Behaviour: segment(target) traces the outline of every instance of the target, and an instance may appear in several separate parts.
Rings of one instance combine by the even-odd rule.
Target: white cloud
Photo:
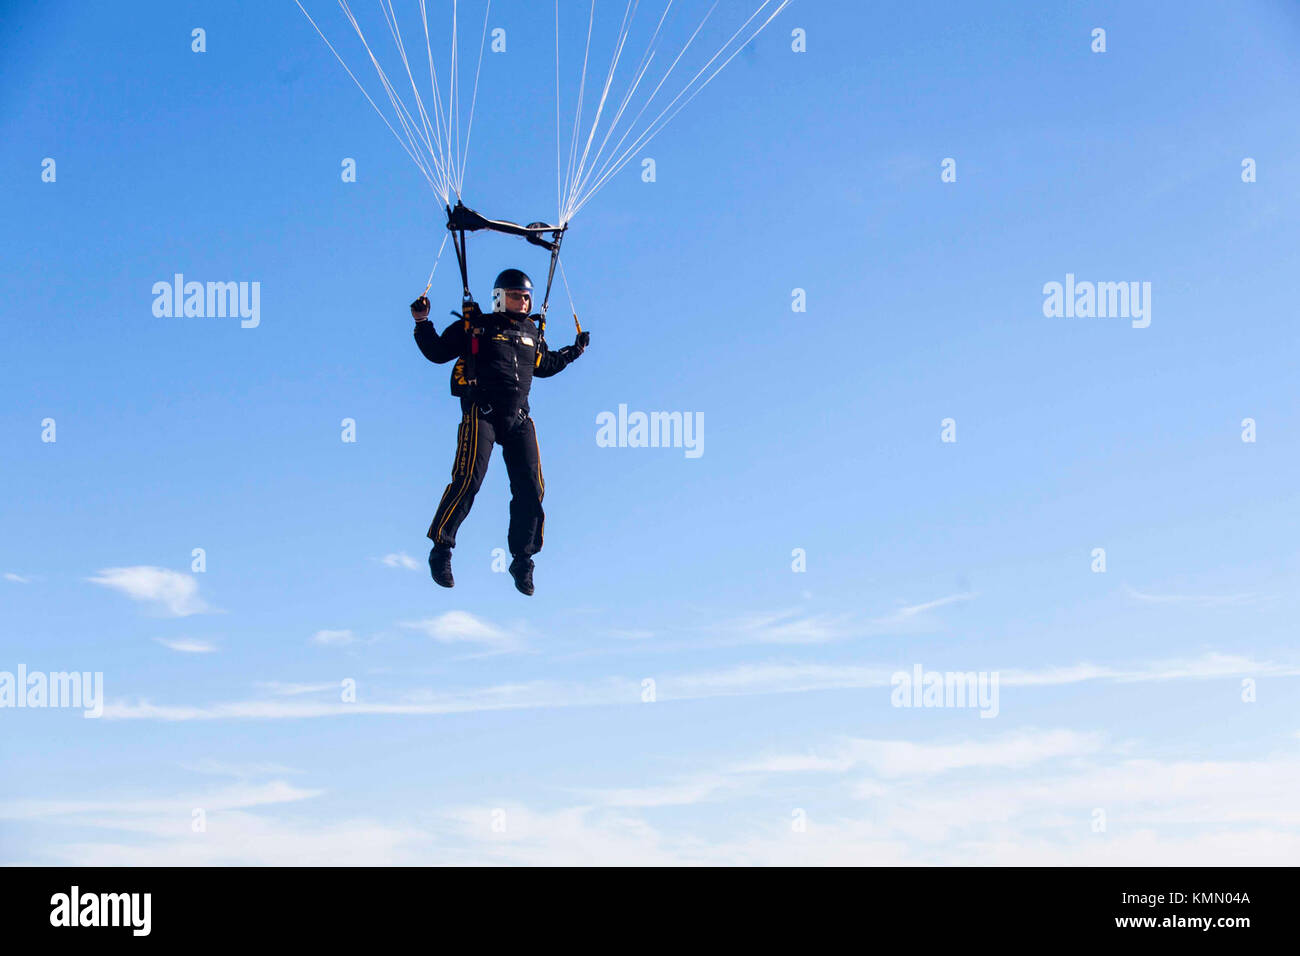
[[[895,624],[907,621],[933,609],[954,603],[971,600],[978,595],[972,592],[962,592],[915,605],[903,605],[884,617],[876,619],[876,624]]]
[[[420,865],[431,861],[434,848],[427,834],[415,828],[364,819],[305,823],[303,809],[296,806],[292,814],[282,819],[272,813],[277,805],[297,804],[319,795],[322,791],[297,788],[280,781],[253,786],[245,785],[167,798],[84,801],[15,801],[0,804],[0,819],[21,820],[50,827],[66,827],[78,833],[103,829],[114,834],[110,841],[47,842],[43,851],[45,862],[81,866],[184,866],[259,865],[263,866]],[[194,809],[204,810],[207,830],[196,834],[191,827]]]
[[[604,806],[638,808],[693,805],[708,799],[724,789],[734,789],[742,784],[736,777],[720,774],[709,774],[674,783],[632,788],[617,788],[582,791],[583,796],[590,801]]]
[[[3,576],[5,580],[15,583],[24,584],[31,583],[31,578],[20,575],[10,572],[6,572]]]
[[[582,805],[546,808],[487,795],[473,804],[436,808],[415,826],[388,809],[383,821],[311,819],[306,801],[321,793],[278,781],[168,797],[151,796],[114,800],[21,800],[0,802],[0,818],[48,828],[34,862],[94,865],[405,865],[409,864],[602,865],[1291,865],[1300,855],[1300,757],[1290,753],[1250,759],[1191,760],[1118,757],[1097,736],[1046,729],[942,743],[904,740],[841,741],[828,747],[832,757],[799,769],[834,770],[838,776],[817,783],[818,807],[790,801],[792,792],[756,775],[786,772],[789,762],[767,757],[677,783],[589,791]],[[658,810],[730,799],[708,822]],[[208,831],[197,836],[189,829],[193,807],[208,813]],[[808,806],[806,832],[791,828],[791,807]],[[1094,807],[1106,812],[1106,831],[1091,831]],[[59,842],[59,828],[65,828],[78,842]],[[859,777],[863,768],[885,774],[877,779]],[[95,830],[111,831],[112,839],[96,841]]]
[[[1092,680],[1109,680],[1117,682],[1156,682],[1187,679],[1211,679],[1234,676],[1300,676],[1300,666],[1259,661],[1243,656],[1208,652],[1199,658],[1162,660],[1127,667],[1084,664],[1035,670],[1008,669],[999,672],[1002,686],[1027,686],[1076,683]]]
[[[849,688],[887,687],[893,670],[871,665],[831,665],[788,663],[759,663],[739,665],[722,670],[665,676],[657,682],[659,699],[686,699],[744,694],[780,693]]]
[[[317,630],[311,639],[315,643],[325,645],[347,645],[355,642],[356,638],[352,631],[348,629],[328,630]]]
[[[300,773],[301,771],[281,764],[269,763],[232,764],[210,758],[205,758],[191,763],[181,764],[182,768],[200,774],[241,778],[273,776]]]
[[[543,810],[508,802],[491,810],[480,807],[451,808],[442,812],[439,830],[447,829],[454,838],[441,861],[457,865],[484,864],[546,866],[667,866],[707,862],[704,853],[693,859],[689,850],[674,849],[665,838],[642,818],[616,809],[583,807]],[[505,823],[504,831],[493,831],[494,818]]]
[[[815,645],[859,637],[868,637],[906,629],[914,630],[923,624],[922,616],[937,608],[978,597],[974,592],[962,592],[915,605],[903,605],[886,615],[854,624],[850,615],[812,614],[796,609],[752,615],[725,626],[722,630],[736,638],[729,643],[752,643]]]
[[[610,635],[621,640],[634,641],[644,641],[653,638],[655,635],[653,631],[642,629],[629,629],[616,628],[608,630]]]
[[[246,808],[305,800],[319,795],[322,791],[297,788],[281,780],[262,784],[232,786],[201,794],[194,793],[168,798],[152,796],[134,799],[103,800],[13,800],[0,802],[0,819],[19,820],[50,819],[82,817],[128,817],[161,814],[170,815],[180,810],[187,831],[192,809],[198,807],[210,811]]]
[[[173,706],[157,705],[146,700],[106,703],[103,716],[107,719],[209,720],[214,719],[288,719],[375,714],[427,716],[478,711],[608,705],[642,706],[640,679],[612,677],[582,684],[535,681],[437,693],[420,690],[389,700],[323,701],[244,700],[206,705]],[[656,680],[656,698],[661,702],[733,696],[852,689],[889,688],[894,667],[841,664],[762,663],[742,665],[718,671],[664,675]],[[1259,661],[1249,658],[1210,653],[1199,658],[1153,662],[1123,667],[1106,667],[1085,664],[1036,670],[1000,670],[1000,687],[1038,687],[1099,680],[1121,683],[1213,679],[1238,675],[1286,677],[1300,676],[1300,666]]]
[[[209,611],[208,605],[198,596],[198,582],[193,576],[162,568],[150,566],[132,566],[103,569],[89,581],[118,591],[137,601],[153,604],[155,608],[172,616],[182,617]]]
[[[1125,584],[1125,590],[1128,595],[1138,601],[1155,604],[1186,604],[1203,607],[1211,607],[1248,604],[1255,602],[1258,598],[1254,594],[1218,595],[1199,595],[1153,594],[1141,592]]]
[[[172,721],[239,719],[296,719],[369,715],[437,716],[443,714],[504,710],[639,703],[641,690],[639,682],[617,678],[602,681],[585,684],[565,684],[543,681],[503,684],[461,691],[435,693],[424,690],[386,701],[367,700],[363,693],[357,702],[347,703],[336,697],[330,700],[253,699],[205,705],[158,706],[147,700],[117,701],[104,705],[104,719],[149,719]],[[283,698],[282,688],[303,687],[318,691],[327,685],[272,685],[269,689]]]
[[[736,623],[731,627],[743,640],[761,643],[799,644],[821,644],[848,637],[853,632],[846,626],[847,616],[819,615],[808,615],[796,609],[769,614],[752,616]]]
[[[657,682],[660,700],[736,695],[888,687],[896,667],[844,664],[765,663],[740,665],[724,670],[667,676]],[[1041,686],[1080,683],[1088,681],[1137,682],[1208,679],[1235,676],[1300,676],[1300,665],[1262,661],[1246,657],[1209,652],[1197,658],[1163,660],[1124,666],[1081,664],[1030,669],[1002,669],[986,667],[955,666],[950,669],[961,671],[979,670],[998,673],[1001,688]],[[943,669],[938,662],[927,670]]]
[[[398,568],[398,567],[410,570],[419,570],[422,566],[420,562],[404,552],[390,553],[379,559],[381,563],[388,567]]]
[[[1104,747],[1101,735],[1065,730],[1017,731],[989,739],[979,739],[948,743],[919,743],[897,740],[850,739],[840,743],[828,754],[776,755],[736,766],[736,772],[788,773],[795,772],[845,772],[863,767],[885,778],[929,776],[957,769],[982,768],[1021,768],[1046,760],[1095,754]]]
[[[410,622],[400,622],[400,626],[424,632],[428,637],[445,644],[475,644],[497,654],[520,649],[524,645],[518,637],[466,611],[448,611],[438,617]]]
[[[902,740],[871,741],[866,751],[814,767],[838,771],[838,779],[818,784],[819,802],[838,807],[846,794],[866,801],[863,811],[809,809],[807,832],[793,832],[786,793],[754,806],[773,786],[734,789],[724,776],[707,775],[684,784],[599,792],[600,804],[547,812],[507,806],[507,833],[488,836],[488,811],[477,808],[454,814],[468,843],[464,857],[506,864],[923,865],[1290,865],[1300,850],[1300,808],[1293,799],[1300,782],[1300,759],[1289,755],[1238,761],[1116,760],[1097,735],[1051,730],[1004,735],[990,746],[980,739],[938,745]],[[721,796],[739,797],[720,812],[710,830],[652,828],[646,818],[626,811],[716,800]],[[856,781],[852,772],[873,761],[890,776]],[[1107,811],[1107,831],[1092,832],[1093,808]],[[773,759],[736,765],[756,774]],[[936,767],[960,772],[936,777]]]
[[[273,681],[266,681],[257,683],[258,687],[278,696],[295,696],[303,694],[318,693],[329,691],[336,692],[340,691],[342,686],[340,681],[315,683],[311,684]]]
[[[206,640],[187,638],[170,639],[156,638],[157,642],[170,649],[184,653],[214,653],[217,649],[216,645]]]
[[[156,834],[152,840],[142,843],[85,841],[48,848],[49,861],[58,865],[131,867],[148,866],[178,867],[251,866],[277,867],[292,866],[422,866],[438,861],[437,848],[427,834],[414,827],[400,827],[384,821],[358,819],[320,824],[232,810],[210,816],[206,833],[191,834],[187,809],[183,827]],[[113,820],[104,820],[105,828],[114,829]]]

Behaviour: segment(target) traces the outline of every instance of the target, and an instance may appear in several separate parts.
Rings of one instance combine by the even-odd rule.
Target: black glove
[[[430,301],[427,297],[422,295],[410,305],[412,316],[417,322],[427,320],[430,309]]]
[[[577,334],[574,345],[581,352],[589,345],[590,337],[589,333],[585,330]]]

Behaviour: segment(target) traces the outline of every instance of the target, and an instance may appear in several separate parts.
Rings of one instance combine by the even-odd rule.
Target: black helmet
[[[494,282],[493,295],[493,312],[505,312],[505,292],[510,291],[523,291],[528,293],[531,300],[532,290],[532,283],[529,277],[519,269],[506,269],[499,274]]]

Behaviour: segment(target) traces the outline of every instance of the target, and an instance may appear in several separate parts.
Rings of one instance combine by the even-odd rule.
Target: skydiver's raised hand
[[[579,352],[585,351],[585,348],[589,345],[590,337],[589,332],[584,330],[578,333],[575,339],[575,348],[577,348]]]
[[[421,322],[427,320],[430,310],[430,301],[426,296],[422,295],[410,305],[411,313],[416,322]]]

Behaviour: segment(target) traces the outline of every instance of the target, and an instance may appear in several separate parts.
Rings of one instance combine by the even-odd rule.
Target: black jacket
[[[538,333],[532,316],[503,313],[483,313],[476,318],[473,326],[482,330],[478,336],[478,352],[474,359],[477,386],[469,401],[482,408],[487,407],[505,417],[512,417],[520,410],[529,414],[528,398],[533,377],[551,377],[568,366],[583,350],[577,346],[567,346],[555,351],[550,350]],[[467,356],[470,352],[470,337],[462,320],[458,319],[439,334],[431,321],[416,322],[414,333],[415,340],[421,352],[429,361],[440,364]]]

